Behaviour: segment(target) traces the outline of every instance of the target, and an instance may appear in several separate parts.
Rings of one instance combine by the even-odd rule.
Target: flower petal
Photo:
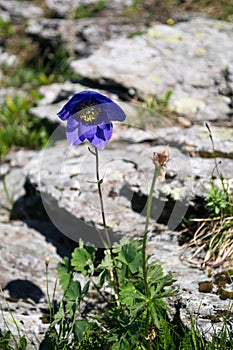
[[[86,94],[84,94],[85,90],[84,92],[74,94],[71,98],[63,107],[57,114],[60,119],[64,121],[66,120],[75,113],[75,110],[77,106],[83,103],[86,98]]]
[[[112,101],[110,103],[106,103],[104,106],[105,111],[108,116],[108,119],[111,121],[121,121],[121,122],[125,120],[126,116],[124,112],[117,104]]]
[[[115,103],[107,97],[97,92],[89,90],[86,90],[79,93],[74,94],[72,97],[64,106],[58,113],[58,117],[62,120],[67,120],[71,116],[75,114],[79,115],[79,111],[87,109],[91,106],[98,106],[101,110],[98,117],[98,122],[102,122],[113,121],[121,121],[125,120],[126,116],[123,110]]]
[[[103,150],[111,138],[112,136],[113,127],[112,123],[108,124],[103,124],[99,126],[97,126],[97,128],[94,139],[91,141],[88,139],[94,146],[101,150]]]
[[[58,113],[58,117],[62,120],[67,120],[67,128],[66,133],[68,141],[73,145],[78,145],[86,139],[95,146],[100,149],[103,149],[112,137],[112,132],[113,126],[111,121],[121,121],[125,120],[126,116],[123,110],[109,98],[97,92],[89,90],[87,90],[74,94],[73,96]]]
[[[70,117],[67,121],[66,135],[69,142],[73,145],[77,145],[81,143],[87,138],[88,140],[92,140],[94,138],[97,128],[96,126],[90,125],[92,126],[87,126],[72,117]]]

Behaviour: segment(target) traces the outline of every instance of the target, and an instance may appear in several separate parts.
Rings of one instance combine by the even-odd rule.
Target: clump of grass
[[[142,129],[146,129],[147,126],[156,124],[159,120],[155,117],[163,116],[166,117],[173,118],[176,116],[175,115],[172,111],[169,105],[170,100],[173,92],[172,90],[168,90],[163,96],[156,95],[152,95],[143,101],[137,101],[137,107],[139,119],[139,124]],[[148,120],[150,121],[148,125]]]
[[[208,264],[216,267],[220,265],[232,263],[233,257],[233,194],[229,187],[227,182],[224,178],[223,175],[219,169],[219,164],[215,157],[215,165],[213,171],[215,170],[218,176],[217,183],[214,179],[213,173],[210,182],[210,188],[207,193],[205,200],[208,216],[207,218],[191,219],[191,221],[198,223],[198,227],[195,232],[193,238],[188,245],[195,246],[195,252],[193,257],[203,255],[202,260],[204,265]],[[209,134],[210,139],[212,144],[213,154],[215,154],[215,150],[213,136],[210,127],[206,124]]]
[[[173,93],[173,91],[172,90],[168,90],[164,95],[165,96],[160,96],[154,95],[147,99],[144,107],[149,110],[155,111],[156,113],[164,116],[168,114],[170,112],[169,103],[170,100]]]

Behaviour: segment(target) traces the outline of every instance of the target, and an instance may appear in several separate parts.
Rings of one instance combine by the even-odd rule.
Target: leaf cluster
[[[115,243],[112,249],[106,249],[100,262],[96,267],[95,260],[97,249],[90,245],[85,246],[80,241],[80,246],[73,251],[71,259],[66,258],[58,266],[59,279],[64,295],[59,311],[55,315],[45,338],[54,346],[50,349],[63,349],[64,343],[67,349],[94,349],[103,348],[116,350],[125,349],[147,349],[148,342],[158,341],[154,334],[159,334],[159,330],[163,326],[164,320],[169,321],[167,303],[164,299],[175,294],[171,288],[173,281],[171,273],[164,275],[161,265],[156,262],[148,262],[149,255],[147,259],[148,283],[151,297],[148,299],[144,283],[142,267],[142,240],[135,240],[123,239],[119,243]],[[86,314],[84,305],[88,304],[88,294],[91,289],[97,291],[99,299],[105,306],[104,310],[99,313],[93,312]],[[86,281],[83,287],[78,279],[80,273],[85,277]],[[149,322],[149,334],[145,334],[145,322]],[[146,318],[149,312],[149,319]]]
[[[1,333],[1,329],[0,332],[0,349],[3,350],[26,350],[27,346],[27,341],[25,337],[23,336],[21,336],[17,343],[17,341],[12,335],[10,331],[8,331],[4,334]],[[12,341],[12,337],[13,338],[14,348],[12,344],[11,346]]]
[[[212,182],[211,181],[211,185],[210,189],[207,194],[206,199],[206,203],[208,210],[209,208],[210,213],[216,216],[220,214],[223,216],[232,215],[232,206],[233,204],[229,194],[225,187],[220,188]]]

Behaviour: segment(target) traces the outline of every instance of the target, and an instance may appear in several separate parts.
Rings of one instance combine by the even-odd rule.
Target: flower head
[[[167,145],[162,152],[154,152],[153,154],[153,158],[152,160],[155,166],[159,168],[159,170],[158,179],[162,181],[164,178],[166,171],[166,167],[168,160],[169,162],[170,157],[169,150],[169,146]]]
[[[112,121],[124,121],[126,116],[122,109],[110,99],[103,95],[97,92],[89,90],[86,90],[79,93],[74,94],[70,100],[68,101],[58,113],[58,117],[63,121],[67,120],[67,124],[66,133],[68,141],[73,145],[77,145],[81,143],[86,139],[93,145],[102,151],[111,138],[113,128]]]

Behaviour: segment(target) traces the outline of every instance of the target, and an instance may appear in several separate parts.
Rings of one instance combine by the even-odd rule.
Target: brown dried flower
[[[152,159],[155,166],[157,166],[159,169],[158,179],[161,181],[163,180],[166,172],[166,167],[167,163],[170,158],[170,155],[168,149],[169,149],[169,145],[167,145],[162,152],[154,152],[153,155],[153,159]]]

